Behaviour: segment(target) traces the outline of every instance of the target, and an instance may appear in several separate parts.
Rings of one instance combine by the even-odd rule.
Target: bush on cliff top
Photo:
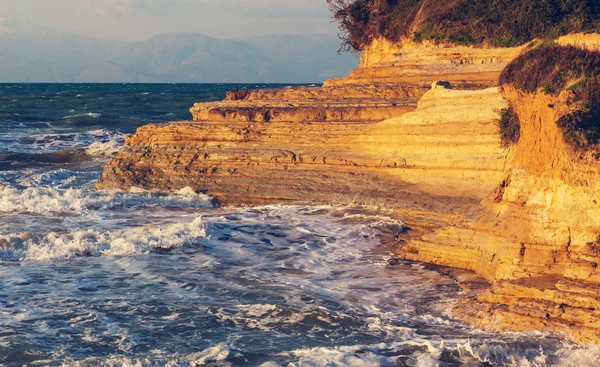
[[[333,17],[340,25],[342,44],[342,50],[359,52],[375,38],[383,37],[395,42],[404,37],[413,37],[415,41],[429,40],[459,44],[487,44],[495,46],[506,47],[523,44],[535,38],[552,38],[572,32],[600,30],[600,1],[596,0],[411,0],[327,0]]]
[[[553,44],[546,44],[525,53],[520,56],[508,65],[500,76],[500,85],[510,85],[519,90],[526,92],[539,92],[556,95],[566,90],[571,91],[570,101],[574,111],[558,120],[558,126],[562,131],[565,142],[578,151],[587,150],[600,144],[600,52],[592,52],[569,46],[560,46]]]

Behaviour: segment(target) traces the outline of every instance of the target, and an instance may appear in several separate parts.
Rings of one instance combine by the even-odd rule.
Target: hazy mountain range
[[[237,40],[218,39],[194,33],[164,34],[158,35],[147,41],[135,43],[108,41],[78,36],[57,30],[21,29],[16,25],[0,24],[0,71],[0,82],[240,82],[269,82],[292,83],[320,82],[327,78],[344,76],[358,64],[356,56],[349,54],[338,55],[339,40],[335,36],[307,35],[263,36]]]

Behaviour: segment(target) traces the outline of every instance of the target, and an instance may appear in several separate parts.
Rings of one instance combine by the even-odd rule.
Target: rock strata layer
[[[324,87],[350,85],[358,85],[378,83],[418,83],[428,85],[437,80],[450,80],[457,89],[480,89],[495,86],[499,75],[506,65],[520,54],[522,47],[508,48],[491,48],[453,47],[431,44],[416,44],[406,41],[399,43],[393,43],[384,39],[375,39],[365,50],[362,54],[359,68],[355,70],[346,78],[329,80],[324,82]]]
[[[397,207],[436,207],[440,210],[452,210],[451,200],[461,207],[475,205],[501,176],[508,155],[499,146],[494,124],[495,112],[506,104],[494,88],[481,92],[461,92],[438,86],[430,91],[432,82],[442,75],[451,79],[453,88],[479,89],[495,84],[500,71],[517,54],[517,50],[423,47],[421,57],[414,47],[409,55],[398,56],[394,47],[377,47],[364,54],[360,68],[344,81],[329,81],[322,87],[303,87],[231,92],[223,102],[196,103],[190,110],[195,121],[144,126],[126,140],[126,146],[115,159],[108,164],[98,184],[100,189],[137,187],[166,190],[189,186],[209,193],[221,202],[250,204],[289,201],[349,202]],[[396,69],[412,70],[390,78],[389,72]],[[486,61],[476,65],[468,62],[481,60]],[[428,116],[445,117],[439,121]],[[452,112],[457,106],[462,112]],[[393,119],[405,115],[405,120]],[[377,58],[379,63],[367,60]]]

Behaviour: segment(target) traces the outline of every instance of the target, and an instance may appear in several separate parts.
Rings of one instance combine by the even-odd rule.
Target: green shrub
[[[558,122],[559,127],[563,133],[563,140],[576,151],[585,151],[597,145],[600,140],[600,127],[598,123],[598,119],[600,116],[597,112],[595,114],[590,111],[579,110],[562,117]]]
[[[502,146],[507,147],[517,143],[519,141],[521,129],[521,126],[519,118],[512,107],[508,107],[500,110],[500,117],[497,123]]]
[[[503,71],[499,79],[500,84],[511,84],[520,90],[531,92],[543,88],[551,93],[557,93],[567,88],[576,81],[581,81],[575,89],[587,89],[589,83],[583,83],[584,80],[600,76],[600,53],[587,51],[571,46],[560,46],[552,44],[545,44],[521,55],[510,63]]]

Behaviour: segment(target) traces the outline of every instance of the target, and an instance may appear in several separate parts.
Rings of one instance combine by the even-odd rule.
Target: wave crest
[[[72,119],[86,117],[97,118],[101,117],[101,114],[99,113],[95,113],[91,112],[89,113],[84,113],[72,115],[70,115],[62,117],[62,119]]]
[[[113,232],[102,232],[94,230],[89,230],[60,233],[54,232],[42,237],[36,237],[26,233],[0,236],[0,259],[5,261],[40,260],[52,260],[69,259],[84,256],[125,256],[134,254],[149,253],[158,249],[171,249],[193,244],[206,237],[206,231],[202,217],[198,217],[190,223],[185,224],[179,223],[163,227],[143,227]]]
[[[212,207],[212,198],[207,195],[195,193],[192,189],[187,188],[168,195],[161,195],[142,191],[126,193],[122,192],[91,192],[79,189],[29,188],[22,190],[11,187],[4,187],[0,186],[0,212],[20,212],[40,214],[61,213],[80,214],[87,210],[107,210],[125,207],[150,207],[159,206],[173,208],[207,208]]]

